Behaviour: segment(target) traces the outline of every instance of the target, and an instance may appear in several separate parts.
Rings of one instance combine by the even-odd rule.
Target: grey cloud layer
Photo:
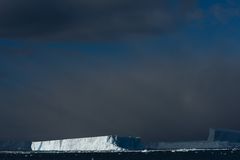
[[[39,1],[25,0],[0,0],[0,37],[13,38],[24,38],[47,39],[78,39],[89,40],[111,38],[118,38],[123,36],[127,37],[133,35],[159,33],[166,32],[175,28],[180,24],[184,22],[186,14],[193,6],[195,1],[183,0],[175,0],[171,1],[165,0],[151,0],[147,1],[143,0],[103,0],[105,1],[85,0],[43,0]]]
[[[5,129],[1,132],[0,138],[21,138],[40,139],[93,136],[110,134],[133,135],[140,136],[148,140],[185,140],[206,138],[209,127],[218,127],[239,128],[238,120],[239,122],[239,93],[240,87],[239,83],[240,77],[238,58],[232,59],[224,57],[220,58],[214,56],[205,59],[201,57],[191,58],[187,56],[183,61],[173,60],[172,57],[153,57],[146,60],[142,59],[136,62],[126,63],[124,68],[110,62],[89,57],[84,60],[79,59],[76,56],[77,65],[72,58],[70,64],[68,56],[62,56],[62,59],[58,55],[40,59],[37,57],[31,62],[27,61],[28,57],[25,57],[25,62],[13,57],[10,58],[12,65],[7,66],[13,70],[8,73],[3,80],[0,79],[0,97],[2,97],[0,103],[1,109],[0,125]],[[82,61],[87,61],[97,65],[86,67],[80,66]]]

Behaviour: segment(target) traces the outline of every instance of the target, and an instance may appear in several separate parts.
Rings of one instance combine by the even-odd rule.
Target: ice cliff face
[[[83,150],[90,151],[97,151],[112,150],[116,151],[127,150],[134,150],[141,149],[141,143],[140,138],[130,137],[107,136],[102,136],[103,137],[78,138],[74,139],[70,139],[56,140],[46,141],[32,142],[32,143],[31,147],[33,151],[85,151]]]

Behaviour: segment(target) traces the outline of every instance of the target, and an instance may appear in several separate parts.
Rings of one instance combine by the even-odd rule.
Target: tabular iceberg
[[[103,136],[99,137],[82,138],[70,139],[56,140],[46,141],[32,142],[32,143],[31,147],[33,151],[105,151],[109,150],[113,151],[133,150],[137,150],[142,149],[141,141],[140,138],[132,137],[128,137],[108,136]]]
[[[208,141],[226,141],[234,143],[240,143],[240,131],[231,130],[227,129],[210,129],[209,134]]]
[[[145,147],[150,150],[177,150],[181,149],[192,150],[196,149],[200,150],[209,149],[227,149],[236,148],[240,146],[238,143],[221,142],[217,141],[216,142],[204,141],[191,141],[189,142],[158,142],[147,144]]]
[[[240,148],[240,132],[238,131],[226,129],[210,129],[208,139],[204,141],[200,141],[180,142],[157,142],[146,144],[145,147],[146,149],[157,150],[161,150],[188,149],[225,149]]]
[[[0,151],[31,151],[31,143],[32,145],[31,141],[0,141]]]

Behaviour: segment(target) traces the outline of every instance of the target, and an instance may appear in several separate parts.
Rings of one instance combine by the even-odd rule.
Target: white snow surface
[[[118,151],[122,151],[125,149],[116,145],[115,139],[114,136],[102,136],[98,137],[80,138],[70,139],[56,140],[46,141],[32,142],[32,143],[31,147],[33,151],[81,151],[104,151],[111,150]]]

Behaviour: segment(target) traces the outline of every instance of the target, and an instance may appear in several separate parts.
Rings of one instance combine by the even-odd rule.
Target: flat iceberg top
[[[70,139],[54,140],[46,141],[32,142],[32,143],[31,147],[33,151],[99,151],[103,150],[102,151],[106,150],[107,151],[111,150],[118,151],[126,150],[131,149],[129,150],[139,149],[141,146],[140,138],[132,137],[128,137],[108,136],[101,136],[99,137],[80,138]]]

